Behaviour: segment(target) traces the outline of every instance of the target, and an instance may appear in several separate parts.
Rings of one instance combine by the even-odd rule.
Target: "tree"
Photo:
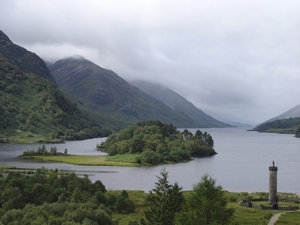
[[[148,199],[150,205],[150,209],[145,212],[145,219],[147,220],[142,219],[141,222],[142,225],[173,225],[174,223],[175,214],[181,210],[181,207],[184,201],[184,198],[182,194],[182,188],[177,185],[179,184],[170,185],[167,179],[169,174],[164,169],[160,172],[161,177],[157,177],[159,181],[155,183],[156,185],[155,189],[151,190]]]
[[[117,212],[118,211],[120,213],[125,213],[123,214],[134,212],[135,210],[135,206],[132,200],[129,199],[129,196],[125,189],[123,190],[119,196],[118,195],[117,200],[114,206]]]
[[[216,181],[206,174],[202,177],[201,181],[194,186],[193,191],[188,197],[183,211],[177,215],[176,220],[176,224],[184,225],[205,224],[205,225],[220,224],[224,225],[229,224],[233,221],[233,217],[234,209],[226,207],[228,202],[221,185],[216,186]]]

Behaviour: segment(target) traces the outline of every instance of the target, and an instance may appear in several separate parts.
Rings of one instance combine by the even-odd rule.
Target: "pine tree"
[[[203,176],[201,181],[194,186],[193,190],[188,197],[183,211],[178,214],[176,218],[176,224],[185,225],[203,224],[204,225],[213,225],[217,224],[224,225],[231,224],[233,221],[233,217],[234,209],[230,208],[227,208],[228,201],[220,185],[216,186],[216,181],[210,177],[207,174]]]
[[[150,193],[148,200],[150,205],[150,209],[145,212],[145,216],[146,220],[142,219],[141,222],[142,225],[173,225],[174,223],[175,214],[181,210],[181,207],[184,201],[184,198],[182,194],[182,189],[176,182],[174,185],[170,185],[168,181],[168,172],[163,169],[158,177],[158,182],[155,183],[156,187]]]

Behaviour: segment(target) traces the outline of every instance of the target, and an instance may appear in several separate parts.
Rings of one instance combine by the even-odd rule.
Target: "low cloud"
[[[255,123],[259,123],[278,115],[299,104],[299,85],[300,38],[298,10],[300,6],[300,1],[240,1],[236,0],[222,1],[143,1],[131,0],[127,1],[113,0],[109,1],[33,0],[5,0],[0,2],[0,28],[16,43],[36,53],[46,60],[52,62],[68,56],[81,55],[101,66],[112,70],[127,80],[140,79],[154,81],[174,90],[191,101],[203,111],[215,111]]]

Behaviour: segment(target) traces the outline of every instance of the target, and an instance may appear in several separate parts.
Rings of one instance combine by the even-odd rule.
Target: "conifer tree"
[[[222,225],[233,224],[233,217],[234,209],[226,207],[228,202],[221,185],[216,186],[216,181],[206,174],[202,177],[201,181],[194,186],[193,190],[188,197],[183,208],[183,211],[176,215],[176,224],[181,225],[192,225],[196,224],[211,225],[219,224]]]
[[[150,193],[148,200],[150,204],[150,209],[145,212],[145,219],[147,220],[142,219],[141,222],[142,225],[173,225],[174,223],[175,214],[181,210],[181,207],[184,201],[184,198],[182,194],[182,189],[176,182],[174,185],[170,185],[168,181],[168,172],[163,169],[158,177],[158,182],[155,182],[156,186]]]

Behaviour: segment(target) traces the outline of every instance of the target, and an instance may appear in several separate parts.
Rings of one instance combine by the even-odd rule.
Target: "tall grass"
[[[112,161],[114,160],[108,161],[106,160],[106,156],[100,156],[80,155],[60,155],[56,156],[34,156],[29,158],[44,161],[60,162],[77,165],[92,166],[125,166],[130,167],[137,166],[133,163],[129,162],[117,161]]]

